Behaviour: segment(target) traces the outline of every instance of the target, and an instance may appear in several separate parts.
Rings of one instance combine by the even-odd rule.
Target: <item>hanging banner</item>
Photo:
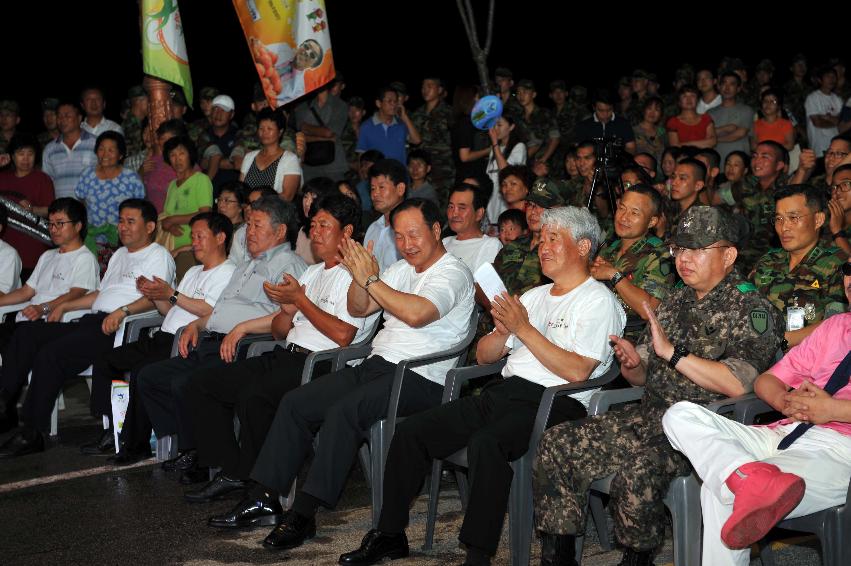
[[[192,107],[193,95],[191,78],[181,19],[176,0],[142,0],[142,34],[143,72],[182,87],[188,104]]]
[[[288,103],[320,87],[333,79],[335,72],[324,0],[232,0],[249,46],[263,90],[272,108]]]

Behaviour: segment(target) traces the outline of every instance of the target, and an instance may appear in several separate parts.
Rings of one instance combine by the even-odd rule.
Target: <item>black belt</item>
[[[305,348],[301,347],[294,343],[290,343],[284,348],[288,351],[300,353],[307,355],[314,353],[312,351]]]
[[[204,338],[211,340],[223,341],[227,334],[225,333],[221,333],[217,332],[207,331],[206,334],[207,334]]]

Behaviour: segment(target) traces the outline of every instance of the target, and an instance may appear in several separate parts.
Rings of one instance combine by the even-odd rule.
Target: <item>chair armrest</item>
[[[613,405],[625,403],[640,400],[644,393],[644,386],[634,386],[629,388],[603,391],[596,392],[592,397],[589,403],[588,414],[592,416],[603,414]]]
[[[304,385],[310,382],[314,377],[315,368],[317,363],[328,360],[332,361],[332,371],[337,371],[333,367],[334,364],[340,354],[341,348],[334,348],[326,350],[316,351],[308,355],[305,361],[302,374],[301,385]]]
[[[178,328],[174,336],[170,357],[177,357],[179,354],[179,345],[180,339],[186,327],[187,326],[183,326]]]
[[[30,300],[25,302],[11,305],[0,306],[0,321],[4,320],[6,315],[19,312],[31,304]]]
[[[733,413],[739,403],[743,403],[756,398],[755,394],[751,393],[747,393],[740,396],[732,397],[715,401],[706,405],[706,409],[707,409],[717,414],[726,414]]]
[[[749,425],[754,423],[757,416],[777,411],[773,407],[753,394],[752,398],[743,400],[736,405],[734,415],[735,420],[744,424]]]
[[[258,357],[263,354],[272,351],[278,346],[284,347],[288,344],[286,340],[270,340],[268,341],[255,341],[248,345],[246,358]]]
[[[135,314],[125,317],[123,323],[125,327],[123,339],[123,344],[126,344],[138,341],[141,334],[142,330],[160,326],[165,317],[155,311]]]
[[[343,367],[347,362],[359,359],[364,359],[371,353],[372,349],[371,343],[366,345],[358,346],[353,345],[342,348],[336,349],[335,348],[336,354],[333,360],[332,371],[337,371]]]
[[[504,358],[496,362],[490,364],[470,366],[450,369],[447,375],[444,388],[442,403],[446,403],[456,399],[460,396],[461,387],[467,382],[472,379],[501,372],[508,359]]]

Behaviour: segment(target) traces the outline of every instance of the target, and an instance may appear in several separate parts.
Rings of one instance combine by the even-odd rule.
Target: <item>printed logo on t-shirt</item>
[[[551,329],[558,329],[567,327],[567,323],[563,317],[559,318],[554,320],[549,320],[547,323],[547,327]]]

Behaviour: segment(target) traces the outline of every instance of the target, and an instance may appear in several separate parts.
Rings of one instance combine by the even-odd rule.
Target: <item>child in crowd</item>
[[[520,209],[508,209],[499,215],[498,219],[499,233],[499,239],[504,246],[509,242],[528,235],[529,231],[525,215]]]

